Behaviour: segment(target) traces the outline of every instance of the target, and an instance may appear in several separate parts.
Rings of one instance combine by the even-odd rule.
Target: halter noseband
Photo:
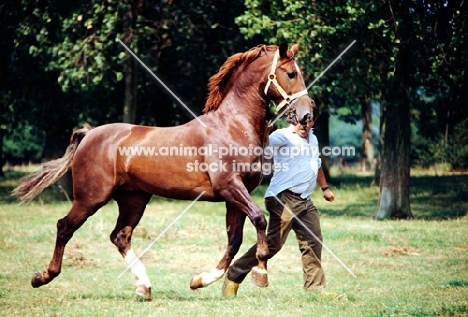
[[[265,87],[264,92],[266,96],[267,93],[271,83],[272,83],[284,99],[276,106],[276,112],[279,113],[282,108],[286,105],[290,105],[294,101],[300,97],[308,94],[307,89],[303,90],[289,96],[282,87],[278,84],[276,77],[276,69],[279,58],[279,50],[277,50],[274,57],[271,70],[268,76],[268,81]]]

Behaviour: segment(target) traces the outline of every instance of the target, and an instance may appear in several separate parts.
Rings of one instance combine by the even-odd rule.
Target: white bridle
[[[283,98],[283,100],[276,107],[276,112],[279,113],[282,108],[286,105],[288,105],[300,97],[308,94],[307,89],[303,90],[289,96],[282,87],[278,84],[276,77],[276,69],[279,58],[279,50],[277,50],[274,57],[271,70],[268,76],[268,81],[265,87],[264,92],[266,96],[268,91],[268,90],[272,82],[276,88]]]

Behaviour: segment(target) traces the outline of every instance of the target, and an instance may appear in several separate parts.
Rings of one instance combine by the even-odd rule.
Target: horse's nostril
[[[309,114],[305,114],[307,115],[304,115],[302,119],[300,121],[301,125],[305,126],[310,121],[311,115]]]

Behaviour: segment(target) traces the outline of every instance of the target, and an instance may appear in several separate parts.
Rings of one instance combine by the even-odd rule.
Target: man
[[[275,171],[265,195],[265,205],[270,215],[268,223],[267,241],[269,249],[269,258],[273,257],[283,246],[291,229],[295,231],[302,257],[304,285],[305,290],[314,290],[324,288],[326,283],[324,272],[321,265],[322,237],[318,210],[309,198],[317,184],[321,187],[325,200],[334,202],[334,195],[328,187],[321,166],[321,161],[319,157],[318,142],[316,137],[313,133],[312,129],[318,113],[317,105],[311,100],[312,116],[305,125],[298,124],[277,130],[270,135],[268,148],[272,152],[275,165],[282,167]],[[236,296],[238,288],[247,275],[258,262],[256,256],[256,245],[254,245],[240,258],[231,265],[227,272],[222,290],[223,296],[230,297]]]

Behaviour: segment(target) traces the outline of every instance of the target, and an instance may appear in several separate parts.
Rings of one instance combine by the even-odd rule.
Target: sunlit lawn
[[[303,292],[300,256],[293,233],[282,251],[269,262],[270,287],[263,289],[254,286],[249,277],[241,286],[236,299],[224,299],[221,295],[221,281],[199,291],[189,290],[189,281],[193,274],[212,268],[222,256],[226,242],[223,204],[198,202],[142,257],[153,285],[151,302],[141,302],[133,293],[134,279],[128,271],[120,280],[119,275],[125,268],[124,261],[108,238],[117,218],[117,206],[112,201],[87,221],[83,227],[75,233],[67,248],[61,275],[48,285],[34,290],[30,285],[31,274],[46,267],[52,255],[56,231],[56,221],[68,212],[70,202],[41,203],[41,197],[30,205],[22,206],[7,202],[0,203],[0,252],[2,259],[0,266],[0,305],[3,316],[464,316],[468,315],[468,222],[464,217],[468,209],[467,188],[468,175],[436,177],[419,175],[412,180],[412,210],[416,219],[409,221],[372,221],[378,196],[378,187],[369,187],[371,176],[344,175],[335,178],[332,184],[337,200],[333,205],[323,201],[318,192],[312,197],[322,212],[322,226],[326,246],[342,261],[343,265],[328,251],[324,251],[323,261],[327,276],[328,286],[325,292]],[[191,202],[154,199],[150,204],[132,241],[137,253],[151,243]],[[248,221],[245,226],[245,239],[240,252],[244,252],[255,240],[255,231]],[[262,186],[254,194],[254,199],[263,207]],[[358,277],[353,278],[344,265]]]

